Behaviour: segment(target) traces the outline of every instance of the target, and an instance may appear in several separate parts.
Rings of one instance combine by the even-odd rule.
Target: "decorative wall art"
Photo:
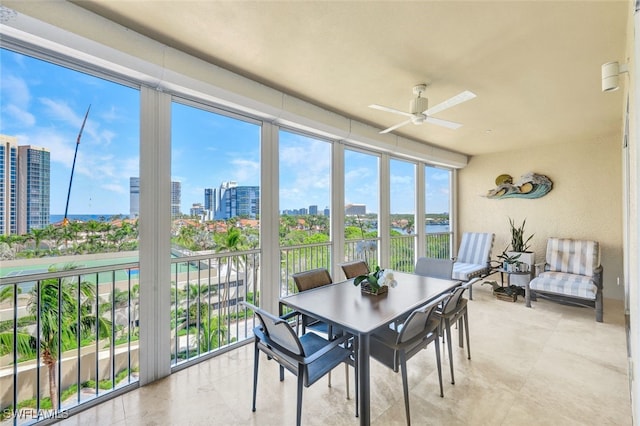
[[[526,198],[530,199],[539,198],[547,194],[553,188],[553,183],[547,176],[531,172],[521,176],[520,180],[513,184],[513,178],[507,174],[502,174],[495,179],[496,188],[489,190],[486,197],[494,199],[513,198]]]

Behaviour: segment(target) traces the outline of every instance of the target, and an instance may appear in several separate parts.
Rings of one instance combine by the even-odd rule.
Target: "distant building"
[[[215,214],[214,216],[216,220],[224,220],[240,216],[244,216],[255,219],[259,214],[260,205],[259,204],[260,193],[259,186],[238,186],[236,182],[230,181],[221,183],[217,196]]]
[[[171,218],[177,217],[181,215],[181,182],[171,181]]]
[[[133,219],[139,217],[140,211],[139,209],[140,205],[139,201],[140,195],[140,181],[139,177],[130,177],[130,218]]]
[[[5,135],[0,135],[0,235],[17,234],[17,177],[18,145],[17,138]]]
[[[206,211],[208,220],[212,219],[212,216],[216,209],[216,188],[204,188],[204,208]]]
[[[310,215],[317,215],[318,213],[318,206],[316,205],[310,205],[308,210]]]
[[[324,216],[329,217],[330,215],[330,211],[329,207],[325,207],[324,212],[323,210]]]
[[[133,218],[139,217],[140,211],[140,177],[130,177],[130,217]],[[181,199],[181,182],[171,181],[171,217],[174,218],[181,215],[180,207]]]
[[[28,145],[18,146],[17,179],[17,234],[24,234],[34,229],[42,229],[49,225],[50,221],[50,152],[45,148]]]
[[[364,204],[347,204],[345,207],[345,214],[348,215],[366,215],[366,205]]]
[[[205,214],[205,209],[202,203],[193,203],[191,208],[190,211],[190,216],[195,217],[203,218]]]

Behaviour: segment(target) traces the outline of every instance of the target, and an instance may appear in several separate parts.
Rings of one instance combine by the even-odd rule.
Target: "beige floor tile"
[[[471,360],[467,360],[466,349],[457,347],[457,330],[453,329],[453,353],[455,385],[450,384],[449,357],[445,345],[441,345],[444,397],[440,398],[434,350],[432,344],[409,361],[408,370],[412,422],[421,425],[631,425],[623,304],[619,301],[605,300],[604,323],[596,323],[593,309],[571,307],[540,299],[528,310],[521,297],[515,302],[499,301],[492,296],[490,287],[475,285],[474,300],[469,302]],[[257,396],[257,412],[251,412],[253,377],[253,345],[247,345],[178,372],[155,383],[138,389],[80,413],[62,422],[66,425],[94,424],[101,425],[290,425],[295,423],[296,401],[296,379],[287,372],[285,382],[280,382],[277,364],[261,354]],[[356,425],[360,422],[354,415],[354,370],[349,368],[351,399],[347,400],[344,367],[340,366],[332,373],[332,388],[328,387],[326,377],[303,391],[303,425]],[[406,424],[401,376],[373,360],[371,366],[371,424],[378,426]]]

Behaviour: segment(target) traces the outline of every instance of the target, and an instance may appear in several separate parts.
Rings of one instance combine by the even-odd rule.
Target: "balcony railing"
[[[138,357],[138,262],[108,266],[77,269],[68,268],[58,271],[0,278],[0,412],[3,424],[26,424],[53,418],[65,418],[69,409],[130,385],[137,385]]]
[[[280,293],[281,297],[297,292],[292,276],[296,273],[312,269],[321,268],[325,268],[331,270],[332,255],[330,242],[321,243],[280,247],[281,276],[280,274]]]
[[[452,258],[451,250],[452,244],[452,232],[443,232],[441,233],[426,233],[426,239],[425,256],[433,258],[448,259]]]
[[[171,353],[172,365],[176,366],[232,346],[247,339],[251,335],[252,325],[246,320],[254,318],[241,305],[242,300],[258,304],[259,280],[259,249],[250,251],[215,253],[176,258],[172,259],[171,268],[172,313],[171,330]]]
[[[416,235],[402,235],[400,236],[392,236],[390,243],[390,251],[391,255],[390,262],[388,267],[393,270],[404,272],[413,272],[415,267],[415,260]]]

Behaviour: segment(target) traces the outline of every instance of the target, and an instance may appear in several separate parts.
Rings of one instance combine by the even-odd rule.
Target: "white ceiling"
[[[440,113],[435,117],[464,123],[463,128],[452,130],[429,124],[418,126],[410,124],[396,130],[397,134],[465,154],[476,155],[540,145],[601,139],[619,135],[622,123],[622,91],[601,93],[601,63],[617,60],[624,63],[626,27],[632,4],[627,1],[501,1],[497,2],[475,1],[384,2],[268,1],[107,1],[83,0],[74,3],[144,35],[277,89],[341,114],[383,129],[404,120],[402,116],[367,108],[372,102],[408,111],[413,85],[430,82],[426,95],[432,106],[465,90],[472,90],[479,97]]]

